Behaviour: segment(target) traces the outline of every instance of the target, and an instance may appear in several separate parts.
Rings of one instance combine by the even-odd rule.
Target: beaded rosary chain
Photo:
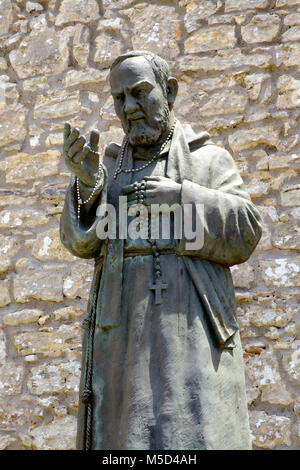
[[[100,161],[99,153],[91,149],[90,148],[90,152],[99,158],[97,175],[96,178],[95,185],[89,197],[84,202],[82,199],[80,194],[79,181],[78,177],[76,175],[75,178],[76,187],[77,199],[77,215],[78,221],[80,218],[80,211],[81,205],[84,205],[91,201],[97,190],[99,190],[102,186],[103,188],[104,178],[104,171],[102,163]]]
[[[122,172],[127,173],[135,173],[141,171],[146,168],[151,164],[153,163],[153,161],[157,159],[164,149],[169,141],[171,140],[177,121],[177,119],[175,119],[172,127],[166,139],[163,143],[159,151],[144,165],[138,168],[126,169],[122,169],[123,160],[124,160],[125,151],[129,143],[128,138],[126,138],[121,151],[120,163],[114,174],[114,179],[116,179],[118,175]]]

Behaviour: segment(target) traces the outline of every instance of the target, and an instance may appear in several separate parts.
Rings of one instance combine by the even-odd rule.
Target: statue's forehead
[[[154,73],[150,63],[143,56],[139,56],[126,59],[120,63],[115,66],[111,71],[110,76],[110,82],[112,91],[113,90],[126,88],[130,88],[136,84],[145,80],[155,85],[157,81]]]

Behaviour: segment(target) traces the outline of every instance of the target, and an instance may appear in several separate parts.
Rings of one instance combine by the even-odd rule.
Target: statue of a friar
[[[245,262],[254,250],[261,236],[261,219],[248,194],[231,155],[213,143],[208,133],[195,134],[189,126],[182,126],[175,116],[173,108],[179,84],[171,75],[167,62],[155,54],[144,51],[131,51],[118,57],[110,68],[110,84],[116,113],[121,122],[125,135],[121,146],[111,142],[100,159],[98,151],[99,133],[93,130],[88,141],[66,122],[64,133],[64,159],[72,174],[72,180],[67,192],[60,225],[62,243],[75,256],[95,260],[94,277],[92,282],[87,315],[83,323],[84,335],[77,440],[77,449],[114,450],[224,450],[251,449],[245,386],[244,366],[235,310],[235,295],[230,266]],[[170,230],[162,230],[163,218],[169,206],[185,209],[168,214]]]

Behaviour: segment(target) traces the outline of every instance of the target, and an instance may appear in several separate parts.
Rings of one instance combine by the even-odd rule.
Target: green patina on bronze
[[[166,62],[153,54],[134,51],[117,59],[111,68],[110,81],[116,111],[124,131],[123,145],[112,144],[108,146],[102,159],[104,178],[100,185],[97,151],[99,135],[93,130],[88,145],[77,129],[65,126],[64,155],[67,165],[73,174],[61,219],[61,240],[65,247],[77,257],[95,259],[95,268],[85,325],[77,443],[78,449],[157,449],[161,450],[226,449],[251,449],[242,352],[235,311],[235,295],[229,266],[245,262],[254,250],[261,236],[260,216],[251,201],[233,159],[227,151],[214,145],[207,133],[196,134],[185,130],[175,118],[173,109],[178,87],[176,79],[171,76]],[[198,250],[187,251],[185,239],[131,239],[99,240],[96,231],[99,218],[96,213],[99,204],[111,203],[118,208],[118,197],[125,194],[131,203],[138,194],[143,203],[190,204],[203,204],[204,246]],[[88,201],[78,209],[78,190],[82,201]],[[155,292],[160,285],[160,298],[155,298]],[[141,182],[146,182],[146,186],[137,186]]]

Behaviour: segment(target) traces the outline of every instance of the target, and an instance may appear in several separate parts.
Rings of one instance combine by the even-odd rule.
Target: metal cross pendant
[[[168,284],[163,283],[163,282],[160,276],[159,278],[156,278],[156,283],[153,283],[150,287],[149,289],[155,291],[155,305],[159,305],[162,304],[162,290],[167,290],[168,288]]]

